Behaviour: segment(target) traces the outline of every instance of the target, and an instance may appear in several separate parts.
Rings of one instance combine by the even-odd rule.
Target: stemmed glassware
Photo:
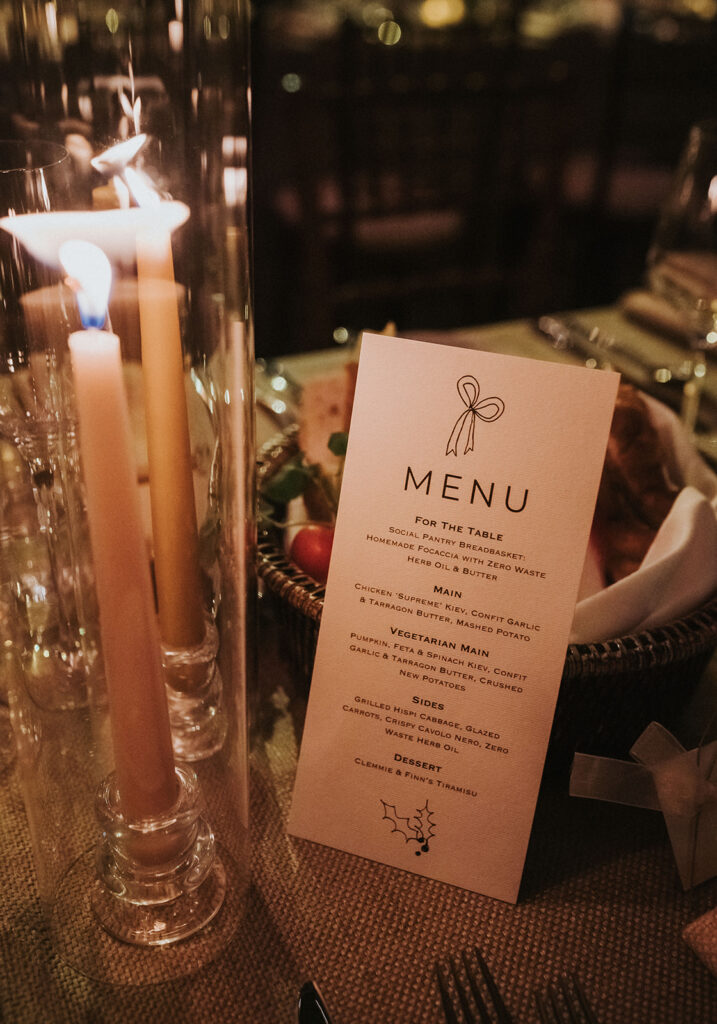
[[[16,750],[10,712],[10,676],[12,668],[27,645],[27,637],[32,617],[31,607],[41,614],[40,605],[34,598],[40,592],[45,592],[48,558],[34,549],[45,545],[38,545],[38,521],[27,469],[15,447],[0,439],[0,773],[14,761]],[[22,559],[23,569],[18,569]]]
[[[663,208],[647,258],[647,278],[650,288],[669,303],[681,317],[692,351],[692,371],[684,386],[683,419],[688,430],[697,436],[701,417],[700,401],[709,367],[708,355],[717,350],[717,121],[706,121],[692,127],[675,175],[671,191]],[[709,437],[708,442],[717,445],[717,438]]]
[[[74,707],[85,701],[89,647],[84,627],[79,567],[78,532],[71,521],[80,501],[79,492],[71,493],[80,481],[64,340],[70,331],[71,305],[64,302],[62,287],[5,232],[0,232],[0,438],[15,446],[28,468],[41,532],[46,540],[49,585],[57,619],[35,634],[31,651],[45,662],[47,685],[35,696],[45,707]],[[0,215],[11,216],[63,208],[67,202],[71,159],[65,147],[48,141],[0,141]]]

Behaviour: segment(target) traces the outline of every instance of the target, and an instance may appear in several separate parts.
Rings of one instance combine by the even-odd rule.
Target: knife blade
[[[298,1014],[298,1024],[331,1024],[331,1019],[318,987],[313,981],[309,980],[302,985],[299,995]]]

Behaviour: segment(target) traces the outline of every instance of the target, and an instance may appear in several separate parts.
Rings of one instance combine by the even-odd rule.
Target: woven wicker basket
[[[717,644],[717,594],[702,606],[681,618],[657,628],[597,643],[568,645],[549,746],[548,763],[552,769],[565,769],[576,751],[625,758],[633,742],[653,719],[674,730],[681,714]],[[299,685],[309,688],[325,590],[286,559],[278,531],[261,538],[258,547],[258,570],[286,641],[286,651]],[[278,471],[297,451],[296,430],[290,429],[261,450],[258,463],[259,483]]]

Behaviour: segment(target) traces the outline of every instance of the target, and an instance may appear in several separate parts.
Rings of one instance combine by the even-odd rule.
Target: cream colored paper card
[[[517,897],[600,477],[618,382],[617,374],[406,340],[364,335],[334,546],[289,824],[292,834],[511,902]]]

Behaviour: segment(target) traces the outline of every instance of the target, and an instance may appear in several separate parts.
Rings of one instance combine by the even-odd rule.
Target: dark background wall
[[[358,2],[255,2],[253,31],[254,233],[257,352],[262,356],[323,347],[341,330],[379,329],[391,319],[404,334],[412,329],[450,327],[608,302],[641,283],[647,246],[691,123],[717,114],[717,13],[708,0],[671,0],[516,3],[478,0],[429,0],[395,5]]]

